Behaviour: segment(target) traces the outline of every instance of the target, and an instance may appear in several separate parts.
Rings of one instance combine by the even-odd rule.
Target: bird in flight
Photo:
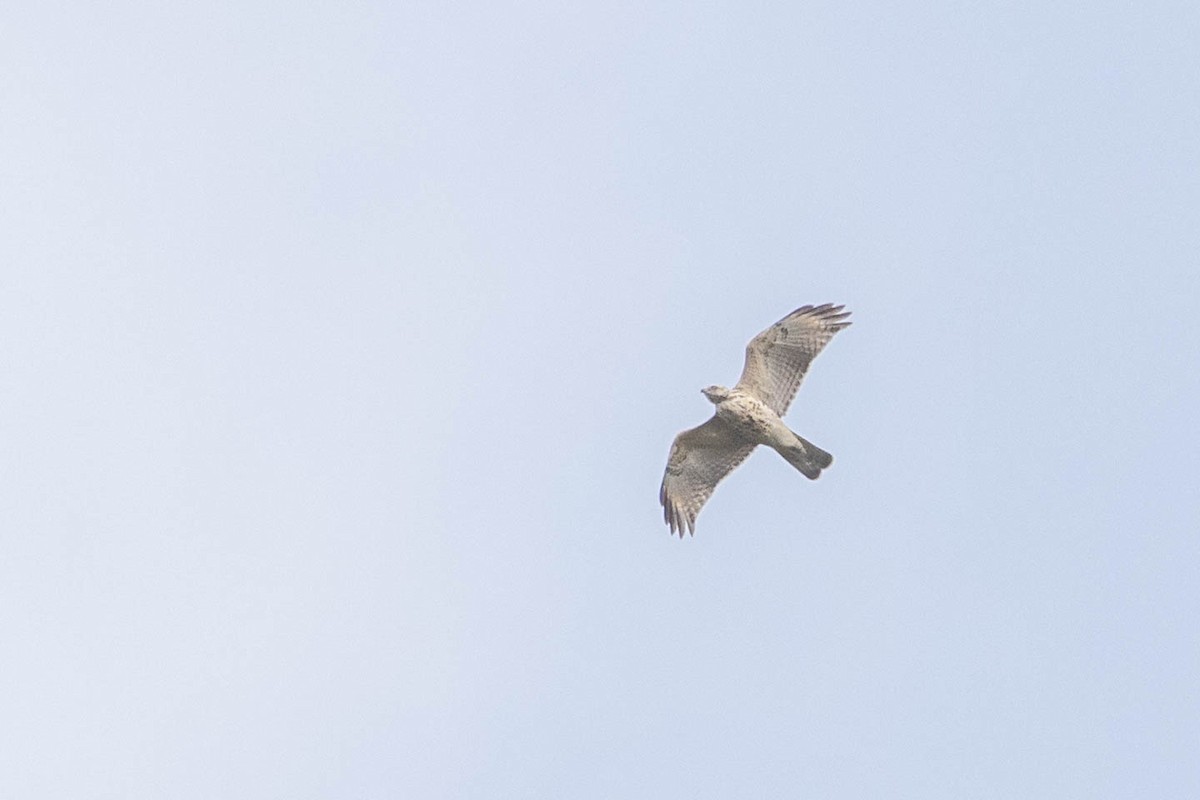
[[[660,491],[666,524],[682,538],[685,529],[694,536],[696,516],[721,480],[745,460],[759,443],[772,448],[806,477],[815,480],[833,461],[832,455],[792,432],[780,418],[790,405],[809,366],[836,333],[851,324],[842,304],[803,305],[753,338],[746,347],[745,364],[740,379],[732,389],[714,385],[701,391],[716,408],[709,421],[675,436]]]

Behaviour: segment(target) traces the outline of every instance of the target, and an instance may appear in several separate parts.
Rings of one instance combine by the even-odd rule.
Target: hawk
[[[696,516],[721,480],[744,461],[759,443],[772,448],[806,477],[815,480],[834,460],[830,454],[791,431],[781,419],[792,401],[811,362],[839,330],[851,325],[843,305],[803,305],[753,338],[746,347],[745,364],[740,379],[732,389],[714,385],[701,390],[705,397],[716,406],[714,416],[699,426],[678,434],[673,442],[660,491],[665,520],[673,534],[694,533]]]

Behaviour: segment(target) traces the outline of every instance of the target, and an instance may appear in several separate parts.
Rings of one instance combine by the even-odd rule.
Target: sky
[[[1200,369],[1200,12],[1193,2],[271,3],[17,3],[0,26],[0,683],[0,795],[25,798],[894,798],[1184,798],[1200,796]],[[817,358],[786,421],[836,458],[816,483],[762,449],[718,487],[689,539],[669,536],[656,496],[672,437],[712,414],[701,387],[735,382],[747,340],[796,306],[845,302],[855,321]]]

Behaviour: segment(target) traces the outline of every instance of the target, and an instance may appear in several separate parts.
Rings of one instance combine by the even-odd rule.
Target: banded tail
[[[817,480],[822,470],[830,466],[833,460],[832,455],[801,437],[796,435],[797,444],[791,447],[783,448],[778,448],[778,452],[791,464],[806,477],[812,480]]]

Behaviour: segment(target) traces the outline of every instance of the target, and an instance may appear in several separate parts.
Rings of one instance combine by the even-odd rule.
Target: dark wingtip
[[[814,308],[811,315],[820,318],[835,330],[840,330],[853,324],[848,318],[852,313],[848,311],[844,311],[846,305],[827,303]]]
[[[690,535],[694,536],[694,521],[681,512],[675,505],[668,500],[664,505],[664,519],[669,527],[669,535],[678,535],[681,541],[684,537],[685,532]]]
[[[845,304],[824,303],[819,305],[804,305],[794,310],[789,316],[801,315],[806,316],[818,317],[829,320],[841,320],[850,316],[851,312],[845,310]]]

